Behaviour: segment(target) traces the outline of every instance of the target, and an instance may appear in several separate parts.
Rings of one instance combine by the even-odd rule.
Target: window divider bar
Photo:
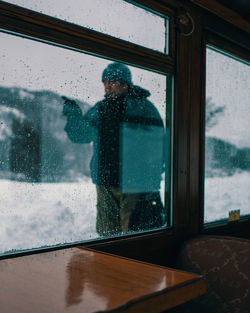
[[[122,61],[142,67],[147,67],[160,73],[174,73],[174,59],[173,57],[117,38],[80,26],[51,17],[32,11],[2,2],[0,4],[0,28],[22,35],[49,42],[65,46],[93,54],[107,57],[113,59],[119,59]]]

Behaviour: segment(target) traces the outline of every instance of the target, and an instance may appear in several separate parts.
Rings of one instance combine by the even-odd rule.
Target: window
[[[205,161],[205,214],[204,219],[205,223],[228,219],[229,215],[229,211],[240,210],[240,215],[242,216],[250,214],[249,204],[250,170],[250,131],[249,127],[250,109],[249,105],[250,97],[249,91],[250,81],[250,68],[248,63],[212,46],[207,46],[206,51],[206,118]]]
[[[212,7],[207,4],[203,5],[196,1],[190,4],[173,0],[164,1],[150,0],[123,1],[106,0],[104,4],[112,4],[112,8],[119,6],[118,20],[112,17],[117,10],[104,10],[102,1],[73,1],[69,6],[67,1],[27,0],[0,1],[1,64],[0,85],[3,97],[0,101],[0,132],[1,222],[0,233],[2,238],[13,239],[11,244],[6,240],[2,240],[1,253],[43,246],[88,244],[96,249],[166,265],[165,259],[171,263],[183,238],[200,233],[205,223],[204,233],[235,233],[242,230],[242,224],[249,233],[249,198],[243,198],[241,193],[248,185],[247,170],[242,171],[242,163],[248,148],[241,145],[246,135],[239,122],[235,128],[238,138],[242,137],[237,143],[232,132],[226,130],[230,103],[225,96],[230,88],[230,101],[239,86],[241,98],[247,90],[249,74],[245,74],[249,66],[244,60],[249,60],[249,23],[234,12],[220,4]],[[90,165],[94,147],[93,143],[73,143],[65,130],[67,117],[62,113],[65,97],[74,101],[84,113],[104,97],[103,72],[113,61],[128,66],[133,82],[151,93],[146,99],[151,102],[159,114],[165,129],[146,119],[144,127],[138,123],[141,118],[124,120],[115,136],[119,143],[116,153],[121,163],[115,170],[123,188],[128,192],[132,185],[125,183],[133,172],[142,173],[145,178],[153,168],[158,173],[159,167],[150,165],[144,172],[145,164],[164,160],[159,191],[164,210],[161,215],[165,224],[158,228],[152,226],[108,236],[96,235],[96,184],[92,181]],[[43,199],[53,209],[51,198],[57,198],[58,216],[54,215],[56,235],[51,237],[51,223],[47,229],[48,215],[43,219],[33,214],[34,225],[24,214],[32,212],[27,209],[17,214],[17,208],[25,203]],[[134,145],[139,151],[133,158],[139,160],[146,143],[141,138],[149,138],[164,152],[143,154],[144,161],[136,168],[128,148],[131,137],[135,139]],[[223,155],[226,148],[228,152],[240,151],[241,162],[233,157],[232,171],[224,177],[217,176],[225,169],[219,167],[218,154]],[[241,209],[241,222],[229,225],[211,222],[228,220],[228,211]],[[229,195],[221,186],[232,188],[230,179],[238,177],[247,178],[243,188],[234,187],[234,196]],[[84,208],[87,204],[91,208],[88,217],[93,221],[83,230]],[[205,108],[203,91],[206,91],[207,129],[201,127],[206,117],[202,113]],[[205,68],[205,54],[203,49],[207,51],[207,86],[203,88]],[[229,74],[227,80],[221,78],[222,71],[235,73],[235,80]],[[83,171],[90,183],[87,188],[82,188]],[[223,144],[215,152],[212,137]],[[138,181],[134,180],[133,190],[143,191]],[[29,232],[42,240],[33,243]],[[245,108],[234,107],[236,116]],[[147,180],[147,190],[153,186],[153,181]],[[24,227],[9,227],[10,221]],[[21,234],[25,234],[23,242],[18,242]],[[52,189],[57,185],[60,195]],[[64,184],[64,199],[60,199]],[[66,234],[64,224],[70,225]],[[113,84],[113,88],[126,87]],[[226,129],[219,133],[219,126]],[[36,228],[38,220],[42,228]],[[100,146],[105,146],[101,137]],[[68,208],[74,209],[73,216]],[[164,135],[163,145],[160,139]],[[84,2],[84,10],[80,7]],[[225,102],[220,101],[224,96]]]
[[[123,76],[119,82],[123,86],[128,85],[130,102],[126,104],[126,110],[121,105],[122,115],[127,117],[118,121],[120,125],[112,124],[117,111],[111,111],[108,120],[104,120],[102,125],[92,125],[93,139],[82,139],[83,129],[71,131],[76,125],[78,118],[63,111],[65,99],[69,99],[69,105],[81,110],[81,118],[87,112],[93,112],[94,108],[104,97],[103,81],[113,85],[116,81],[109,69],[113,62],[104,55],[98,56],[59,45],[55,42],[34,41],[41,38],[29,38],[5,31],[0,33],[1,75],[0,134],[1,156],[0,160],[1,236],[0,253],[7,253],[12,250],[23,250],[54,245],[85,241],[112,236],[125,235],[165,228],[169,226],[170,216],[169,204],[171,168],[169,164],[170,156],[169,126],[170,122],[171,74],[153,70],[144,66],[131,65],[128,55],[126,64],[117,59],[118,66],[130,72],[132,78]],[[117,222],[106,222],[103,215],[98,216],[97,203],[102,206],[109,196],[109,206],[117,210],[117,200],[124,202],[123,212],[116,212],[114,216],[123,216],[124,223],[117,228]],[[100,190],[99,186],[107,182],[107,171],[112,172],[111,178],[117,181],[115,186],[119,193],[112,192],[112,200],[106,190]],[[106,114],[99,106],[100,118]],[[146,207],[148,216],[143,216],[141,212]],[[136,208],[132,214],[132,206]],[[97,118],[94,122],[99,123]]]
[[[8,2],[45,14],[85,27],[140,45],[163,53],[168,53],[168,18],[148,11],[123,0],[83,0],[75,0],[72,2],[65,0],[42,0],[38,1],[34,0],[12,0]]]

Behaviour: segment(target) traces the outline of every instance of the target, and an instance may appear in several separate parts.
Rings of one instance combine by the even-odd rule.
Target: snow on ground
[[[89,179],[85,181],[74,183],[32,183],[0,180],[0,196],[1,200],[0,215],[0,253],[12,250],[21,250],[86,240],[90,240],[99,237],[95,230],[96,216],[96,191],[95,186]],[[250,172],[237,173],[233,176],[222,177],[206,178],[205,187],[205,221],[208,222],[224,218],[228,218],[228,210],[241,209],[241,215],[250,214],[250,195],[249,191],[250,183]],[[160,192],[163,194],[164,187]]]
[[[243,215],[250,214],[250,173],[246,171],[244,172],[239,172],[232,176],[206,178],[205,183],[205,222],[217,221],[224,218],[228,218],[229,214],[228,212],[232,210],[236,210],[240,209],[240,214]]]
[[[91,181],[79,183],[31,183],[0,180],[0,196],[1,200],[0,215],[0,253],[14,249],[29,249],[42,246],[92,239],[98,236],[95,230],[96,210],[96,190]]]

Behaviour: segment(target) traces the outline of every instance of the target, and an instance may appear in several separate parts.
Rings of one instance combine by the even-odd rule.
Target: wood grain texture
[[[63,250],[2,260],[0,262],[0,274],[1,284],[0,293],[1,313],[19,313],[84,312],[130,312],[159,312],[185,302],[200,295],[205,292],[205,284],[201,277],[193,274],[115,256],[82,248],[71,248]]]

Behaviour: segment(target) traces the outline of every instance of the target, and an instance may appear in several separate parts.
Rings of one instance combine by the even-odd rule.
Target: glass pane
[[[110,61],[100,58],[7,34],[0,33],[1,74],[0,79],[1,100],[0,105],[0,197],[1,201],[0,214],[0,253],[17,249],[24,249],[93,239],[104,236],[116,235],[164,227],[166,223],[165,194],[168,194],[169,187],[167,182],[169,173],[165,173],[164,168],[168,168],[168,164],[164,164],[164,157],[168,158],[168,146],[166,110],[166,77],[146,70],[120,64],[114,64]]]
[[[131,4],[123,0],[75,0],[71,1],[65,0],[11,0],[6,2],[14,4],[48,15],[82,26],[131,42],[163,53],[168,53],[167,41],[168,31],[168,19]]]
[[[207,47],[206,54],[207,59],[206,64],[206,132],[205,155],[205,222],[217,221],[223,219],[228,219],[229,215],[229,211],[240,210],[241,215],[250,214],[250,198],[249,194],[250,184],[250,126],[249,122],[250,116],[250,95],[249,91],[250,81],[250,71],[249,64],[241,60],[217,50],[211,47]]]

